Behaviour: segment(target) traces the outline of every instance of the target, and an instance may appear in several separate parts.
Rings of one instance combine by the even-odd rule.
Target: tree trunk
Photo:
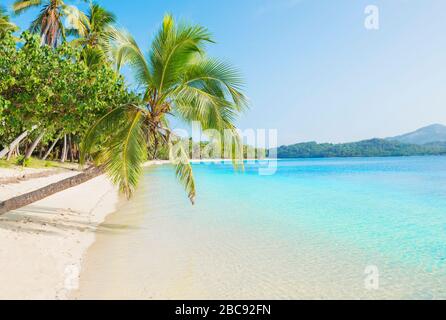
[[[44,160],[45,161],[49,156],[56,145],[60,138],[60,136],[58,136],[54,141],[53,143],[48,150],[42,160]]]
[[[69,136],[68,134],[69,148],[70,162],[74,163],[74,155],[73,146],[72,135],[70,134]]]
[[[102,169],[95,167],[87,169],[85,172],[75,176],[55,183],[35,191],[16,197],[7,200],[0,203],[0,215],[4,214],[10,211],[18,209],[31,204],[35,202],[39,201],[64,190],[77,186],[94,178],[102,174]]]
[[[8,146],[3,149],[0,153],[0,160],[8,154],[12,154],[10,153],[19,145],[21,141],[27,137],[29,133],[29,131],[25,131],[18,137]],[[35,129],[37,127],[33,127],[31,130],[31,131]]]
[[[152,160],[156,160],[158,151],[158,139],[156,133],[154,133],[154,149],[153,151]]]
[[[63,164],[66,160],[67,152],[67,137],[68,136],[64,135],[64,139],[62,152],[61,157],[61,161]]]
[[[29,159],[33,153],[35,149],[38,145],[42,139],[44,135],[45,132],[43,131],[35,140],[27,151],[24,159]]]
[[[12,157],[13,157],[16,152],[17,155],[16,150],[17,148],[15,147],[10,149],[7,157],[7,161],[10,161]]]

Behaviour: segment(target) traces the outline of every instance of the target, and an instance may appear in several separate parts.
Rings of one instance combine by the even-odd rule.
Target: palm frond
[[[89,22],[87,16],[80,10],[74,6],[63,5],[62,8],[63,14],[66,18],[66,22],[69,27],[66,29],[72,30],[78,35],[82,37],[86,36],[88,32]]]
[[[220,96],[232,100],[239,111],[243,111],[247,106],[247,99],[242,92],[244,86],[244,82],[242,77],[238,70],[229,64],[222,62],[217,59],[213,59],[203,58],[204,59],[199,59],[192,65],[188,69],[184,79],[186,85],[214,87],[218,89]]]
[[[89,25],[90,32],[102,32],[106,28],[112,24],[116,23],[116,16],[111,12],[107,10],[98,4],[96,3],[92,3],[87,14]]]
[[[222,118],[223,114],[221,112],[224,108],[226,101],[213,95],[204,88],[197,88],[190,86],[184,86],[175,96],[175,107],[174,112],[186,122],[199,121],[204,130],[211,129],[224,130],[224,119]],[[232,119],[226,119],[229,121]]]
[[[128,32],[110,26],[107,30],[107,34],[108,40],[105,49],[111,59],[113,60],[117,70],[119,71],[124,65],[128,64],[132,69],[135,74],[136,79],[141,83],[146,84],[151,83],[152,78],[150,69],[143,53],[140,49],[135,40]]]
[[[18,28],[14,23],[10,22],[10,19],[8,14],[7,13],[6,9],[2,6],[0,6],[0,35],[5,33],[8,32],[13,32],[17,30],[18,30]]]
[[[171,15],[165,15],[162,26],[154,40],[149,54],[154,81],[160,93],[169,88],[179,80],[180,76],[189,63],[195,58],[197,54],[204,54],[204,47],[207,42],[212,42],[211,36],[207,29],[203,27],[194,25],[182,24],[177,25]]]
[[[196,194],[195,181],[194,179],[192,166],[190,162],[189,156],[183,143],[180,139],[174,144],[171,143],[170,150],[170,159],[176,168],[176,175],[179,180],[184,187],[192,204],[195,204]]]
[[[226,159],[231,159],[233,166],[237,171],[239,169],[244,170],[244,164],[243,159],[244,155],[243,152],[243,142],[237,129],[233,126],[227,128],[224,133],[225,135],[225,152],[230,153],[224,155]]]
[[[43,19],[43,17],[42,15],[38,15],[35,20],[32,21],[30,26],[29,29],[32,33],[40,33]]]
[[[88,46],[81,51],[82,60],[90,69],[95,70],[103,64],[105,60],[105,55],[103,51],[99,48],[96,48]]]
[[[39,6],[42,4],[42,0],[16,0],[13,4],[12,8],[13,8],[15,14],[20,14],[33,7]]]
[[[146,140],[143,128],[143,121],[144,119],[142,110],[132,110],[127,113],[127,123],[114,134],[111,139],[110,147],[105,150],[100,158],[104,160],[104,169],[114,184],[118,185],[121,192],[125,194],[128,199],[132,196],[137,185],[142,172],[142,165],[147,159],[147,149]]]
[[[215,59],[199,58],[185,70],[180,84],[168,93],[174,106],[174,110],[184,121],[199,121],[204,129],[210,129],[223,130],[231,126],[234,122],[237,116],[247,108],[247,99],[241,91],[243,87],[243,81],[238,71],[229,65]]]
[[[104,136],[106,137],[112,135],[119,126],[127,110],[127,106],[119,106],[103,116],[94,124],[90,127],[85,136],[81,144],[80,162],[82,166],[85,164],[87,156],[92,154],[93,148],[97,146],[100,141]]]

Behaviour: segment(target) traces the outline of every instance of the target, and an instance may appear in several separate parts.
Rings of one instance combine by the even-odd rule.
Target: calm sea
[[[81,276],[80,289],[74,296],[85,298],[222,299],[325,299],[329,298],[352,299],[433,299],[446,298],[446,157],[409,157],[405,158],[376,158],[285,160],[278,162],[277,172],[270,176],[259,175],[259,168],[265,164],[248,164],[243,172],[235,172],[229,164],[194,164],[198,195],[196,206],[191,206],[181,186],[177,183],[172,166],[149,167],[134,199],[121,204],[119,210],[108,218],[101,228],[96,242],[87,254]]]

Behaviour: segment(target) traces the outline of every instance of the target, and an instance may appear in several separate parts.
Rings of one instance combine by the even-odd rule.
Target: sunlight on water
[[[236,174],[230,165],[216,164],[194,165],[198,191],[197,205],[193,207],[176,181],[172,168],[168,166],[147,169],[137,196],[108,218],[86,258],[80,289],[74,296],[85,298],[254,299],[273,298],[315,299],[334,298],[349,299],[410,298],[429,299],[446,298],[446,157],[291,160],[280,161],[277,173],[272,176],[259,176],[257,165],[247,165],[245,172]],[[378,269],[378,287],[370,288],[366,286],[368,280],[365,270],[371,266]]]

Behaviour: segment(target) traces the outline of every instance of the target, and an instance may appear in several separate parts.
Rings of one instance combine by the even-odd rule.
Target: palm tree
[[[200,26],[176,23],[171,15],[166,15],[161,28],[155,38],[148,54],[144,55],[134,39],[127,32],[113,32],[108,50],[113,54],[118,69],[126,63],[133,69],[136,80],[142,89],[142,97],[140,103],[123,105],[113,110],[99,120],[87,133],[82,146],[81,163],[84,163],[87,155],[93,155],[97,163],[101,165],[114,182],[127,197],[131,196],[139,180],[142,170],[142,165],[148,157],[148,148],[154,150],[154,156],[160,143],[171,146],[174,140],[166,115],[173,115],[186,122],[199,121],[204,129],[214,129],[232,133],[236,147],[240,145],[234,122],[237,115],[244,110],[247,105],[245,96],[241,91],[243,83],[239,74],[232,66],[205,56],[205,44],[213,42],[208,30]],[[176,170],[177,176],[184,186],[192,203],[195,201],[196,192],[192,169],[189,159],[189,153],[181,143],[175,146]]]
[[[76,29],[81,31],[85,29],[83,22],[85,18],[84,14],[77,9],[76,7],[67,5],[64,0],[16,0],[13,5],[13,9],[16,14],[20,14],[29,9],[35,7],[41,7],[40,15],[31,23],[30,31],[41,34],[42,44],[46,44],[52,47],[56,47],[65,36],[65,28],[63,24],[63,19],[67,17],[67,21],[70,25],[69,29]]]
[[[114,24],[116,23],[116,16],[111,12],[102,7],[96,3],[91,3],[88,11],[86,14],[85,29],[76,31],[77,35],[81,37],[80,39],[76,39],[75,41],[80,44],[84,46],[97,47],[101,46],[107,38],[108,34],[107,30]]]
[[[14,23],[10,22],[9,15],[8,15],[6,10],[4,7],[0,6],[0,37],[2,37],[8,32],[13,32],[17,30],[18,29],[16,25]]]
[[[93,68],[98,65],[99,65],[105,61],[105,54],[104,47],[109,37],[109,31],[112,25],[116,23],[116,16],[98,4],[94,3],[90,3],[90,6],[84,21],[85,29],[73,30],[72,34],[77,36],[78,38],[72,41],[73,46],[79,46],[83,48],[82,53],[83,60],[85,61],[88,66]]]

